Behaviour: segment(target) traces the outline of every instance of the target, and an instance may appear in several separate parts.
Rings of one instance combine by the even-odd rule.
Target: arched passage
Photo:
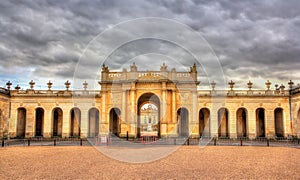
[[[71,113],[70,130],[70,136],[80,136],[80,132],[81,116],[81,112],[79,108],[74,108],[70,110],[72,111],[71,112],[70,115]]]
[[[26,125],[26,109],[24,108],[18,108],[17,113],[17,137],[25,137]]]
[[[137,128],[137,137],[144,136],[160,136],[160,101],[157,95],[156,95],[152,93],[146,93],[139,97],[138,102],[137,109],[138,107]]]
[[[284,130],[283,115],[283,109],[281,108],[277,108],[274,110],[275,124],[275,135],[278,137],[284,137]]]
[[[228,110],[225,108],[221,108],[220,110],[219,108],[218,115],[218,136],[221,137],[229,137],[229,131],[228,114]]]
[[[256,111],[256,129],[257,137],[265,137],[265,110],[262,108],[258,108]]]
[[[202,108],[199,112],[199,134],[201,138],[201,136],[208,137],[210,136],[210,113],[209,109],[205,108]]]
[[[180,110],[179,108],[177,112],[178,128],[178,134],[179,136],[188,137],[189,135],[189,113],[187,109],[185,108],[180,108]]]
[[[88,137],[93,137],[98,136],[99,132],[99,110],[95,108],[93,108],[89,110],[89,115],[88,120],[89,118],[89,124]]]
[[[62,127],[63,123],[62,125],[63,119],[63,113],[62,109],[58,108],[55,108],[54,110],[53,108],[52,117],[53,122],[52,127],[52,136],[60,136],[61,138],[62,134]]]
[[[247,112],[245,108],[239,108],[237,111],[236,115],[237,121],[237,137],[247,137]]]
[[[43,132],[44,118],[44,110],[41,108],[37,108],[35,114],[35,136],[43,136]]]
[[[119,136],[120,130],[120,117],[121,113],[120,109],[116,108],[112,108],[110,111],[110,115],[109,128],[110,133],[115,135],[118,136]]]

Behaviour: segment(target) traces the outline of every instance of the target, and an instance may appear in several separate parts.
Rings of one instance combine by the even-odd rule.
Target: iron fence
[[[1,147],[14,146],[89,146],[93,145],[98,146],[104,145],[107,146],[129,146],[134,144],[139,145],[175,145],[198,146],[262,146],[285,147],[296,147],[300,148],[300,139],[296,138],[276,138],[272,139],[266,138],[257,138],[253,139],[245,138],[223,138],[221,137],[217,138],[201,137],[203,138],[191,137],[169,137],[159,138],[155,137],[139,138],[123,138],[107,136],[98,136],[100,137],[86,138],[82,138],[78,137],[72,138],[48,138],[38,137],[22,139],[2,139]]]

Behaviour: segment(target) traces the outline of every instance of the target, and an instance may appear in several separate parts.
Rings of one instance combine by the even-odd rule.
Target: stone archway
[[[185,108],[179,108],[177,112],[178,128],[178,135],[182,137],[189,137],[189,113],[187,109]]]
[[[35,136],[43,136],[43,132],[44,120],[44,109],[40,108],[37,108],[35,114]]]
[[[112,108],[110,111],[109,115],[110,119],[109,124],[109,132],[114,135],[119,137],[120,131],[121,130],[120,127],[120,118],[121,112],[119,108]]]
[[[61,108],[55,108],[54,110],[53,108],[52,118],[53,122],[52,127],[52,136],[57,136],[61,137],[62,136],[62,132],[63,118],[63,112]]]
[[[229,122],[228,118],[229,118],[228,114],[228,110],[225,108],[221,108],[220,110],[219,108],[218,115],[218,136],[221,137],[229,137]]]
[[[24,108],[18,108],[17,113],[17,137],[25,137],[26,125],[26,109]]]
[[[237,129],[237,137],[241,138],[242,137],[247,137],[247,112],[245,108],[239,108],[236,113],[236,116],[237,120],[236,118],[237,123],[236,121]]]
[[[210,137],[210,112],[208,108],[202,108],[201,110],[200,108],[199,115],[199,136],[202,137]]]
[[[276,137],[284,137],[284,130],[283,115],[283,109],[281,108],[276,108],[274,111],[274,116],[275,122],[274,120],[275,125],[274,123],[275,127],[275,133]]]
[[[153,93],[146,93],[142,95],[141,95],[138,100],[137,109],[137,137],[144,136],[156,136],[160,137],[160,101],[158,96]]]
[[[80,136],[81,131],[80,127],[81,121],[81,112],[79,108],[72,108],[71,111],[71,115],[70,126],[71,124],[70,129],[70,134],[71,138],[73,136],[77,137],[75,136]]]
[[[257,137],[265,137],[265,110],[262,108],[258,108],[256,111],[256,133]]]
[[[99,110],[96,108],[92,108],[89,110],[88,117],[89,121],[88,128],[89,126],[88,131],[88,137],[93,137],[98,136],[99,132]]]

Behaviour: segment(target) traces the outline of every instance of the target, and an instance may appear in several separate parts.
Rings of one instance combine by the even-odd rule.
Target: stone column
[[[229,134],[230,138],[237,138],[237,126],[236,128],[237,124],[236,111],[234,110],[229,110]]]
[[[247,126],[246,124],[247,128],[247,133],[249,138],[252,139],[256,138],[256,110],[254,109],[247,108]]]
[[[107,101],[106,99],[107,91],[102,91],[102,104],[99,114],[99,134],[105,135],[108,131],[109,133],[109,119],[107,118],[106,105]]]
[[[122,104],[121,115],[121,119],[124,123],[126,120],[126,102],[127,104],[126,99],[126,90],[123,90],[122,93]]]
[[[80,131],[80,136],[83,138],[88,136],[88,119],[89,113],[88,115],[89,111],[88,113],[89,109],[87,108],[90,106],[86,106],[84,109],[84,107],[80,108],[81,112],[81,118],[80,116],[81,121],[80,123],[80,127],[81,133]]]
[[[44,111],[44,129],[43,136],[46,137],[51,137],[52,135],[52,110],[50,106],[49,108],[45,108]]]
[[[290,116],[290,112],[286,109],[290,109],[288,108],[289,107],[283,109],[283,119],[284,137],[286,137],[290,134],[292,134],[291,128],[290,127],[290,121],[291,117]]]
[[[268,138],[274,138],[275,136],[275,120],[274,111],[272,110],[265,110],[265,134],[266,132],[265,136]]]
[[[69,137],[70,135],[70,111],[67,109],[62,109],[63,113],[62,122],[63,126],[62,131],[62,137]]]
[[[162,122],[165,123],[166,123],[166,90],[162,90],[162,95],[161,110],[161,114]]]
[[[129,132],[130,136],[136,136],[137,134],[137,121],[136,108],[135,95],[136,97],[135,93],[136,94],[135,90],[135,86],[136,85],[132,84],[132,87],[130,91],[130,96],[131,106],[130,110],[131,109],[129,118],[130,130]]]
[[[197,128],[197,125],[199,121],[197,120],[199,119],[198,116],[199,114],[197,112],[197,91],[195,90],[193,91],[192,92],[192,106],[191,110],[192,116],[192,121],[191,119],[190,124],[191,130],[190,130],[193,136],[199,136],[199,128]]]
[[[162,136],[166,136],[167,130],[167,122],[166,117],[167,119],[166,105],[167,101],[166,103],[166,82],[162,82],[162,98],[161,107],[160,106],[161,110],[160,115],[161,120],[160,125],[160,135]]]
[[[27,137],[31,137],[35,136],[35,132],[36,120],[36,112],[34,107],[26,107],[26,133]],[[17,115],[16,118],[17,120]]]
[[[172,96],[171,107],[172,105],[171,110],[172,111],[171,114],[172,121],[171,119],[172,124],[168,126],[170,126],[169,130],[170,128],[170,131],[169,132],[171,136],[177,136],[177,118],[176,103],[176,91],[174,90],[172,90]]]
[[[177,123],[177,119],[176,104],[176,91],[174,90],[172,90],[172,123],[176,123],[175,124]]]
[[[126,112],[127,114],[126,109],[127,111],[126,104],[127,106],[126,93],[127,93],[125,89],[122,92],[122,102],[121,117],[121,124],[120,122],[121,127],[121,131],[120,136],[125,137],[126,135],[127,130],[128,132],[127,124],[128,122],[126,118]]]
[[[15,137],[17,133],[17,122],[18,114],[17,109],[15,110],[11,110],[11,117],[9,121],[9,128],[8,126],[9,132],[9,136],[11,137]],[[28,115],[29,109],[26,109],[26,122],[25,137],[26,135],[26,134],[30,134],[32,130],[28,128],[27,129],[27,124],[29,124],[28,121],[29,120]]]
[[[211,122],[210,122],[211,124],[211,137],[217,137],[218,135],[218,108],[212,108],[210,113],[211,117],[211,120],[210,118]]]

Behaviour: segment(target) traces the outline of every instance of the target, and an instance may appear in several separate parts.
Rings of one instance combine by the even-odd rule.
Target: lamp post
[[[292,111],[292,107],[291,102],[292,104],[291,100],[292,90],[294,83],[291,79],[288,83],[289,87],[289,102],[290,116],[290,127],[292,135],[293,135],[293,118]]]

